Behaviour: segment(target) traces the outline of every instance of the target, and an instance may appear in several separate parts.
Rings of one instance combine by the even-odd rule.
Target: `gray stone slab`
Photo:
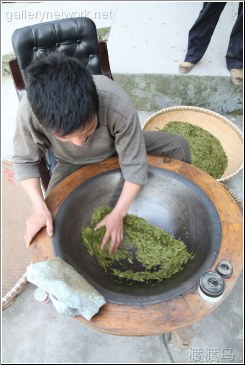
[[[155,74],[113,74],[114,79],[128,94],[131,98],[137,110],[158,110],[169,107],[183,105],[201,107],[223,114],[232,112],[238,114],[242,114],[243,104],[243,88],[232,84],[228,76],[218,76],[214,77],[210,76],[186,75]]]

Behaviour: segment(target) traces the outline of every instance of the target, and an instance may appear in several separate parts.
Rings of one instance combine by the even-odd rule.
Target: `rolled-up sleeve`
[[[13,166],[14,164],[15,176],[17,181],[36,177],[40,177],[39,168],[39,163],[41,159],[45,152],[45,142],[42,137],[40,133],[34,128],[32,123],[33,113],[31,112],[27,102],[26,97],[24,97],[20,103],[16,120],[16,128],[13,143],[14,150],[14,154],[12,158]]]
[[[119,161],[123,176],[125,180],[137,184],[142,185],[146,185],[148,180],[148,166],[147,157],[144,139],[139,120],[137,112],[134,107],[130,107],[129,112],[127,116],[120,116],[115,120],[114,126],[115,146],[119,157]]]

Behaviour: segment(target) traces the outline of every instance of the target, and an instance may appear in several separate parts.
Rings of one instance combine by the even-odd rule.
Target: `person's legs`
[[[204,54],[207,49],[214,31],[219,19],[222,12],[226,4],[227,3],[221,2],[222,3],[214,2],[208,2],[204,3],[203,7],[196,21],[192,27],[189,32],[188,45],[188,49],[184,60],[192,63],[195,64],[202,58]]]
[[[231,71],[231,81],[238,85],[242,84],[243,80],[243,4],[239,3],[238,13],[237,18],[231,33],[227,52],[226,57],[227,68]]]
[[[188,49],[185,58],[184,62],[181,63],[178,70],[182,73],[186,73],[190,72],[194,65],[202,58],[206,51],[210,42],[212,36],[215,28],[218,22],[220,16],[227,2],[205,2],[201,11],[197,19],[192,27],[189,32],[188,41]]]
[[[231,33],[230,38],[229,44],[226,57],[227,66],[228,70],[235,69],[242,69],[243,67],[243,4],[239,2],[238,14],[237,18]]]
[[[166,156],[171,157],[175,159],[181,160],[188,163],[191,163],[191,159],[190,150],[189,144],[186,139],[179,135],[170,133],[157,131],[158,132],[143,131],[144,136],[146,148],[147,153],[158,156]]]

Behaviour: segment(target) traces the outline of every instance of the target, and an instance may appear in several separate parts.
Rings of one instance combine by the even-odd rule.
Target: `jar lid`
[[[233,268],[231,263],[227,261],[222,261],[217,265],[216,270],[219,275],[220,275],[225,279],[227,279],[231,277],[233,273]]]
[[[225,283],[223,277],[221,277],[218,273],[214,272],[206,272],[200,279],[200,284],[199,282],[200,289],[204,294],[210,297],[215,298],[219,297],[220,296],[224,293],[225,287]]]

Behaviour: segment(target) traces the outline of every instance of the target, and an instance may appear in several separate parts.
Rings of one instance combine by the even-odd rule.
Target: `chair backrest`
[[[84,66],[90,70],[93,75],[102,74],[100,58],[100,54],[96,28],[94,22],[88,18],[69,18],[37,24],[15,30],[12,36],[12,42],[14,50],[20,69],[24,81],[26,84],[26,68],[36,56],[50,52],[61,52],[69,56],[78,58]]]

